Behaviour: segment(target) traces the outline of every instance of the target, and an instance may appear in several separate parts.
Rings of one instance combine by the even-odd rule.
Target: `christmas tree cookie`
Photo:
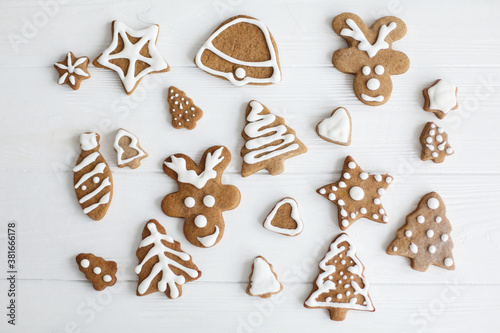
[[[368,293],[369,284],[363,274],[364,270],[364,266],[356,255],[356,252],[349,237],[343,232],[332,242],[327,253],[319,264],[320,272],[314,283],[312,291],[308,298],[303,305],[307,308],[326,308],[330,313],[330,319],[336,321],[341,321],[345,319],[348,310],[375,311],[371,300]]]
[[[198,120],[202,117],[203,113],[201,109],[193,103],[193,101],[187,96],[185,92],[173,86],[170,86],[168,92],[168,101],[172,118],[172,126],[177,129],[184,128],[191,130],[195,128]]]
[[[246,142],[240,151],[243,158],[243,162],[241,174],[244,178],[262,169],[267,169],[271,175],[276,175],[284,172],[284,160],[307,152],[307,147],[295,136],[295,131],[285,125],[284,119],[271,113],[267,107],[257,101],[253,100],[249,102],[246,111],[246,125],[243,130],[242,135]]]
[[[436,192],[432,192],[425,195],[420,201],[416,209],[406,217],[406,222],[397,232],[396,239],[390,244],[386,250],[387,254],[404,256],[411,259],[411,267],[416,270],[421,271],[426,271],[431,264],[443,268],[450,270],[455,270],[455,265],[452,253],[453,245],[450,235],[452,228],[450,222],[446,216],[446,207],[441,197]]]
[[[85,274],[86,279],[91,282],[95,290],[100,291],[104,290],[107,286],[112,286],[116,283],[117,279],[116,275],[117,271],[117,266],[116,262],[112,261],[107,261],[101,257],[98,257],[90,253],[81,253],[76,257],[76,261],[81,272]]]
[[[253,296],[258,296],[262,298],[267,298],[282,291],[283,286],[278,280],[277,274],[273,271],[273,265],[268,262],[264,257],[258,255],[255,259],[252,265],[252,271],[249,277],[249,284],[246,291],[248,295]]]

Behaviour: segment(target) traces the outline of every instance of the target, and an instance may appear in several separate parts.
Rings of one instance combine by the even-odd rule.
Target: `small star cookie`
[[[347,156],[345,160],[341,178],[337,182],[323,186],[317,190],[317,193],[330,200],[338,206],[338,211],[339,225],[341,230],[345,230],[357,220],[363,217],[379,223],[387,223],[388,219],[387,215],[381,203],[380,198],[393,180],[392,176],[385,174],[369,174],[363,171],[357,164],[351,156]]]
[[[138,30],[131,29],[123,23],[116,20],[112,22],[112,34],[113,38],[109,47],[92,62],[97,67],[113,70],[118,74],[122,82],[123,87],[128,95],[132,94],[137,87],[140,81],[145,75],[155,73],[166,72],[170,70],[169,65],[162,57],[156,45],[156,43],[159,33],[159,25],[152,25],[144,29]]]
[[[457,97],[458,88],[454,85],[444,80],[437,79],[430,87],[423,89],[424,100],[425,99],[423,110],[434,113],[439,119],[443,119],[449,112],[458,108],[458,104]]]
[[[65,60],[58,62],[54,64],[54,68],[58,71],[60,76],[58,82],[61,85],[67,83],[74,91],[80,89],[81,81],[91,78],[87,68],[89,63],[89,58],[84,56],[79,58],[75,56],[72,52],[69,52]]]

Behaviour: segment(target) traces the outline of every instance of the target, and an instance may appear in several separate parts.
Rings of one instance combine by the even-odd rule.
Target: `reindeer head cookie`
[[[391,75],[397,75],[405,73],[409,67],[409,58],[403,53],[392,49],[392,43],[402,38],[406,33],[407,29],[405,24],[401,19],[391,16],[379,18],[369,29],[358,15],[350,13],[343,13],[334,18],[332,24],[333,30],[347,42],[349,47],[335,51],[332,61],[334,66],[341,72],[355,75],[353,86],[355,94],[360,101],[367,105],[376,106],[386,103],[390,97],[392,90]]]
[[[221,184],[221,176],[231,159],[231,155],[228,149],[222,146],[214,146],[206,150],[198,166],[190,157],[183,154],[176,154],[169,157],[165,160],[163,167],[164,172],[178,183],[179,191],[168,195],[163,200],[161,206],[164,213],[169,216],[185,218],[184,233],[189,242],[198,247],[211,247],[221,240],[224,230],[224,223],[222,212],[236,208],[240,201],[240,191],[234,186]]]

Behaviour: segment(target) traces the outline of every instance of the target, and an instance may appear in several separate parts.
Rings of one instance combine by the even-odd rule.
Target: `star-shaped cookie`
[[[78,90],[80,87],[81,81],[87,79],[91,77],[87,69],[89,62],[89,57],[82,57],[78,58],[71,52],[69,52],[65,60],[58,62],[54,64],[54,68],[59,72],[60,77],[58,81],[60,85],[67,83],[73,90]]]
[[[444,80],[438,79],[429,87],[423,90],[424,100],[425,98],[423,110],[434,113],[439,119],[443,119],[449,112],[458,108],[458,103],[457,98],[458,88],[453,84]]]
[[[119,75],[123,86],[127,94],[132,94],[138,85],[140,81],[145,75],[149,74],[169,71],[169,66],[163,58],[156,46],[156,42],[159,34],[159,25],[153,25],[141,30],[134,30],[130,28],[123,23],[116,20],[112,22],[112,34],[113,38],[109,47],[97,58],[92,63],[97,67],[113,70]]]
[[[364,217],[373,221],[380,223],[387,223],[388,219],[380,199],[394,178],[386,174],[368,174],[361,169],[351,156],[347,156],[344,162],[341,178],[337,182],[323,186],[317,190],[317,193],[330,200],[338,206],[338,217],[341,230],[345,230],[353,223],[357,220]]]

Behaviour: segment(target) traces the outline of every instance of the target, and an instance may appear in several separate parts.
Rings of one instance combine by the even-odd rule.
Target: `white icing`
[[[396,23],[392,22],[388,25],[382,25],[379,30],[378,37],[376,41],[373,45],[369,42],[364,34],[354,21],[351,19],[347,19],[345,22],[352,30],[345,28],[340,31],[340,35],[350,37],[358,41],[359,41],[358,50],[365,51],[371,59],[381,50],[389,48],[389,44],[384,40],[389,34],[389,33],[397,27]]]
[[[117,162],[118,166],[129,163],[134,160],[142,157],[146,155],[145,151],[142,150],[138,145],[138,138],[131,133],[123,129],[119,129],[116,134],[114,144],[113,146],[117,153]],[[119,142],[122,137],[128,137],[131,141],[128,148],[134,149],[138,154],[127,159],[123,159],[124,150],[119,144]]]
[[[343,178],[348,179],[352,178],[351,177],[351,175],[350,174],[346,172],[346,173],[343,174]]]
[[[269,31],[265,25],[258,20],[240,17],[225,24],[215,31],[202,46],[196,55],[195,60],[196,65],[201,69],[213,75],[224,77],[236,86],[242,86],[251,83],[277,83],[281,81],[281,72],[278,63],[278,58],[273,45]],[[213,40],[222,32],[228,28],[239,23],[246,23],[255,25],[261,30],[265,38],[270,55],[270,59],[265,61],[255,62],[249,62],[236,59],[218,50],[213,44]],[[273,69],[273,73],[271,77],[267,78],[255,78],[248,76],[244,78],[239,77],[243,72],[236,70],[235,73],[238,79],[235,79],[232,73],[215,70],[204,65],[201,59],[205,50],[209,50],[221,58],[236,65],[251,67],[269,67]]]
[[[79,187],[86,181],[93,176],[97,174],[103,173],[106,167],[106,163],[102,163],[104,162],[97,164],[92,171],[90,171],[82,176],[79,180],[75,185],[74,188],[76,189]],[[96,182],[94,178],[93,182],[95,183],[99,182],[99,177],[95,177],[97,178],[97,182]]]
[[[407,237],[411,237],[412,235],[412,231],[408,230],[405,231],[405,236]]]
[[[385,70],[385,69],[382,65],[378,65],[376,66],[375,66],[374,70],[377,75],[381,75],[384,74]]]
[[[120,21],[113,21],[113,37],[110,46],[97,58],[97,62],[101,65],[114,70],[119,76],[127,93],[130,93],[144,76],[153,72],[157,72],[162,71],[168,68],[168,64],[162,57],[156,45],[156,41],[159,33],[159,27],[156,25],[152,25],[144,29],[136,30],[130,28]],[[117,65],[110,61],[116,59],[129,59],[129,65],[126,73]],[[145,62],[148,66],[135,76],[136,66],[138,61]],[[148,52],[152,58],[145,57],[139,53],[146,44],[148,45]],[[117,49],[119,40],[119,35],[123,41],[123,50],[117,53],[111,54]],[[140,39],[134,45],[126,35]]]
[[[425,221],[425,217],[421,215],[420,214],[417,218],[417,222],[420,223],[424,223]]]
[[[428,248],[428,251],[432,254],[434,254],[436,251],[436,247],[434,245],[430,245]]]
[[[86,185],[82,185],[84,186],[81,186],[81,188],[83,191],[87,190],[87,186]]]
[[[339,187],[341,188],[345,188],[347,186],[345,182],[341,181],[340,183],[339,181]]]
[[[362,214],[366,214],[367,213],[367,209],[363,207],[360,209],[360,213]]]
[[[438,110],[446,114],[450,111],[455,107],[457,103],[456,92],[457,87],[454,85],[444,80],[440,80],[437,84],[429,88],[427,92],[428,94],[430,104],[428,109],[434,110]]]
[[[348,167],[351,169],[357,168],[356,167],[356,163],[351,161],[351,162],[348,163]]]
[[[97,184],[98,182],[99,184],[100,178],[97,176],[93,178],[93,183]]]
[[[440,223],[442,220],[443,219],[439,216],[438,215],[435,219],[436,224],[437,223]]]
[[[106,282],[111,282],[112,278],[110,275],[104,275],[103,277],[103,281]]]
[[[428,238],[432,238],[434,235],[434,231],[430,229],[428,230],[427,230],[426,234]]]
[[[210,247],[214,245],[216,242],[220,232],[220,230],[218,226],[215,226],[215,232],[212,234],[207,236],[201,237],[197,237],[198,240],[202,245],[206,247]]]
[[[362,99],[369,102],[382,102],[384,100],[384,96],[380,95],[374,97],[370,96],[367,95],[362,93],[361,96]]]
[[[270,213],[266,218],[263,225],[265,229],[290,236],[295,236],[301,233],[303,229],[304,225],[302,220],[300,216],[298,206],[296,201],[290,198],[284,198],[276,204]],[[271,223],[275,216],[278,210],[283,204],[289,204],[291,207],[291,211],[290,216],[296,223],[296,228],[294,229],[281,228],[273,225]]]
[[[111,183],[108,176],[101,182],[100,186],[90,193],[86,195],[79,200],[80,205],[81,204],[91,199],[98,194],[105,188],[111,185]]]
[[[366,76],[370,74],[371,72],[371,70],[369,66],[364,66],[362,69],[362,73]]]
[[[251,278],[251,283],[249,293],[255,296],[279,292],[281,289],[281,285],[277,279],[271,268],[270,264],[260,257],[254,258],[253,266],[253,270]]]
[[[93,152],[87,156],[77,165],[72,169],[74,170],[72,171],[77,172],[81,170],[95,161],[100,155],[100,153],[98,152]]]
[[[83,259],[82,261],[81,259],[80,266],[84,268],[88,268],[90,264],[90,261],[87,259]]]
[[[242,79],[246,76],[246,72],[245,69],[241,68],[237,68],[235,71],[235,75],[238,79]]]
[[[203,228],[207,226],[207,218],[203,215],[197,215],[194,220],[195,225],[199,228]]]
[[[204,187],[208,181],[217,177],[217,172],[213,169],[225,158],[221,155],[224,148],[225,147],[221,147],[214,152],[207,154],[205,162],[205,168],[203,172],[198,175],[195,170],[187,170],[186,160],[182,157],[177,157],[174,155],[170,156],[171,162],[164,162],[164,165],[177,173],[177,181],[190,184],[200,189]]]
[[[418,252],[418,246],[416,245],[417,244],[411,243],[409,249],[410,247],[410,251],[415,254]]]
[[[374,204],[378,205],[381,204],[381,200],[378,198],[376,198],[373,200]]]
[[[110,192],[109,192],[102,196],[98,202],[83,209],[83,211],[86,215],[87,214],[95,209],[101,205],[103,205],[107,203],[109,203],[111,195]]]
[[[427,205],[428,207],[433,210],[438,208],[439,206],[439,200],[435,198],[430,198],[429,200],[428,198]]]
[[[365,195],[364,191],[361,187],[357,186],[354,186],[350,189],[349,194],[350,196],[353,200],[358,201],[362,200],[363,199]]]
[[[444,261],[444,265],[447,267],[449,267],[453,265],[453,260],[450,258],[445,258]]]
[[[158,231],[155,223],[149,222],[147,227],[151,234],[142,240],[139,247],[146,247],[153,245],[149,250],[145,257],[135,269],[136,274],[140,274],[144,265],[152,258],[157,256],[159,261],[152,267],[149,274],[138,286],[138,293],[142,295],[148,290],[152,282],[161,271],[162,276],[157,285],[158,290],[162,292],[166,291],[168,284],[169,290],[169,294],[171,298],[178,298],[180,293],[177,285],[183,285],[186,279],[181,275],[176,275],[170,267],[174,267],[184,272],[194,279],[200,274],[195,270],[184,266],[179,262],[168,257],[164,253],[168,253],[177,257],[183,261],[188,261],[191,259],[190,255],[184,252],[176,251],[164,245],[163,241],[174,244],[173,238]]]
[[[362,275],[364,267],[356,255],[355,249],[349,237],[345,234],[341,234],[330,246],[329,252],[325,256],[319,264],[319,266],[322,271],[318,276],[315,282],[318,289],[311,294],[304,304],[310,307],[326,307],[345,308],[359,310],[373,311],[374,307],[368,295],[369,284],[365,277]],[[349,273],[351,273],[351,280],[355,274],[361,278],[364,286],[363,288],[353,280],[350,283],[354,291],[349,303],[340,303],[333,300],[327,301],[318,301],[317,298],[322,294],[327,293],[338,288],[333,281],[326,279],[336,271],[336,267],[331,264],[326,264],[334,257],[346,249],[339,245],[344,242],[346,242],[350,245],[346,255],[353,261],[354,266],[348,268]],[[360,295],[366,300],[366,304],[355,304],[356,295]],[[349,299],[349,294],[345,296]],[[343,276],[347,279],[347,275]]]
[[[369,175],[367,174],[369,173],[363,172],[359,174],[360,179],[364,180],[368,179]]]
[[[211,195],[205,195],[203,199],[203,204],[207,207],[213,207],[215,204],[215,198]]]
[[[93,270],[94,274],[100,274],[102,271],[100,267],[96,266]]]
[[[334,201],[336,198],[335,194],[331,193],[328,195],[328,199],[332,201]]]
[[[195,202],[196,203],[194,198],[192,197],[186,197],[184,200],[184,205],[189,208],[191,208],[195,206]]]
[[[275,157],[298,149],[299,145],[293,141],[297,138],[292,134],[285,134],[288,128],[284,125],[267,127],[275,121],[276,117],[274,114],[270,114],[260,115],[264,108],[262,104],[256,101],[250,101],[251,110],[247,117],[248,124],[244,127],[244,133],[252,139],[246,141],[245,147],[250,150],[243,158],[244,162],[248,164],[253,164],[270,159]],[[262,148],[261,147],[268,145],[279,140],[279,143]]]
[[[326,189],[323,188],[319,190],[319,193],[323,195],[326,193]]]
[[[366,83],[367,88],[370,90],[374,91],[380,88],[380,82],[379,80],[375,78],[370,78]]]
[[[97,139],[97,134],[93,132],[89,133],[84,133],[80,135],[80,141],[81,149],[85,151],[93,150],[93,149],[97,148],[98,144]]]
[[[445,242],[449,239],[449,236],[446,234],[442,234],[444,235],[441,235],[441,239],[444,243]]]
[[[317,128],[319,135],[328,139],[329,140],[340,143],[345,144],[349,142],[351,135],[351,120],[348,111],[344,108],[339,108],[334,111],[330,117],[323,120],[318,124]]]

